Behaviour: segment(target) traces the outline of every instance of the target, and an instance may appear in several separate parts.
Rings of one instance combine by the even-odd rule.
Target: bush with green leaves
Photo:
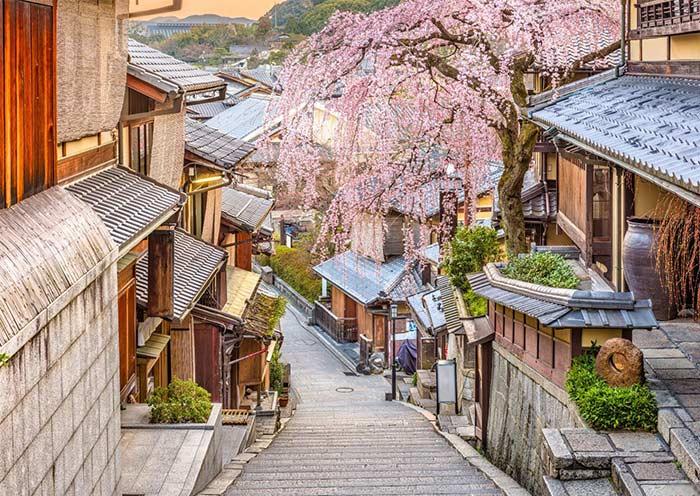
[[[277,344],[272,356],[270,363],[270,388],[278,392],[278,394],[282,394],[285,368],[285,364],[281,360],[281,352],[280,345]]]
[[[164,423],[168,424],[187,423],[206,423],[210,414],[212,406],[210,393],[193,381],[175,379],[167,387],[157,388],[148,398],[147,402],[151,410],[151,423]]]
[[[573,269],[562,256],[549,252],[539,252],[520,256],[510,260],[506,266],[500,270],[507,277],[527,282],[556,288],[573,289],[579,285],[580,280],[576,275]]]
[[[607,384],[595,371],[595,349],[575,358],[567,375],[566,389],[570,397],[577,405],[582,419],[592,428],[598,430],[634,430],[655,431],[657,424],[657,403],[654,395],[646,384],[640,384],[627,387],[613,387]]]
[[[308,250],[300,248],[289,248],[285,246],[277,246],[275,255],[270,258],[270,264],[275,274],[283,280],[310,302],[317,300],[321,293],[321,279],[311,270],[316,262],[315,257]]]
[[[467,275],[481,271],[485,263],[497,261],[500,255],[500,250],[496,231],[492,228],[481,226],[474,226],[470,227],[460,227],[451,242],[449,251],[443,263],[443,268],[448,275],[452,284],[463,291],[464,300],[470,314],[474,316],[480,316],[486,313],[487,301],[473,292],[468,284]]]

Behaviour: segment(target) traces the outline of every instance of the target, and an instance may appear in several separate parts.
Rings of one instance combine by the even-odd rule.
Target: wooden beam
[[[629,62],[627,74],[652,75],[661,75],[669,77],[700,78],[700,61],[658,61],[654,62]]]
[[[174,305],[175,235],[175,226],[162,226],[150,234],[149,239],[148,262],[148,316],[170,319],[173,319]]]
[[[127,87],[141,94],[146,96],[159,103],[165,103],[169,96],[169,94],[158,89],[137,78],[130,74],[127,74]]]
[[[64,183],[93,171],[110,162],[115,160],[117,155],[116,142],[112,142],[73,156],[58,161],[57,170],[57,180],[59,184]]]

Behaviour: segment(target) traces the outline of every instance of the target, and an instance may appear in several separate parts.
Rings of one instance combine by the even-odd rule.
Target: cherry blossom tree
[[[281,77],[283,92],[278,110],[284,130],[278,161],[280,178],[291,191],[303,192],[308,205],[315,202],[322,154],[329,151],[318,146],[322,114],[333,127],[333,139],[326,143],[334,159],[333,174],[339,190],[325,212],[324,230],[342,244],[349,239],[348,229],[361,213],[383,213],[398,202],[419,218],[425,211],[424,185],[437,181],[443,188],[451,188],[456,176],[463,182],[468,198],[473,198],[486,177],[488,161],[501,160],[505,169],[498,185],[501,212],[509,253],[527,251],[521,196],[524,176],[531,162],[539,129],[521,114],[527,102],[526,74],[534,68],[555,86],[570,80],[582,65],[593,63],[619,48],[620,42],[603,43],[619,30],[619,4],[610,0],[405,0],[396,6],[370,15],[337,13],[322,31],[303,42],[288,59]],[[579,56],[574,45],[599,47],[595,52]]]

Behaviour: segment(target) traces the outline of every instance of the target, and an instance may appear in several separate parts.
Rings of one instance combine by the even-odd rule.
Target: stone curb
[[[229,462],[224,465],[222,470],[209,484],[205,489],[196,494],[199,496],[220,496],[224,495],[242,472],[245,465],[266,449],[286,426],[291,417],[287,417],[280,420],[281,425],[279,430],[273,434],[265,434],[258,439],[249,447],[237,455]]]
[[[413,404],[399,401],[399,403],[423,415],[432,425],[436,432],[446,439],[448,443],[460,453],[466,461],[486,475],[506,496],[530,496],[530,493],[504,472],[489,461],[480,453],[458,435],[444,432],[439,429],[436,416],[430,412]]]
[[[321,332],[317,330],[313,326],[303,323],[303,316],[296,307],[295,308],[293,305],[286,307],[290,309],[297,319],[302,328],[314,336],[340,363],[358,377],[359,375],[356,371],[356,364],[354,364],[341,352],[337,350],[329,340],[333,338],[327,337]]]

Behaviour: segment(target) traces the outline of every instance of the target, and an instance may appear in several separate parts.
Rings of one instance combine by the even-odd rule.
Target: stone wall
[[[72,141],[98,132],[114,129],[119,121],[125,93],[127,57],[127,37],[125,19],[129,5],[129,0],[57,0],[57,81],[58,122],[57,129],[59,142]]]
[[[545,494],[543,478],[545,471],[542,459],[543,437],[542,429],[549,428],[584,427],[566,393],[554,385],[495,342],[493,348],[493,362],[486,446],[486,452],[489,459],[535,495]]]
[[[0,454],[0,495],[43,494],[110,495],[114,493],[119,477],[119,465],[117,451],[120,434],[118,329],[116,264],[113,263],[40,329],[0,370],[0,439],[4,440]]]
[[[154,119],[153,142],[149,176],[155,180],[172,188],[179,189],[183,174],[185,141],[184,116],[184,105],[182,113],[159,116]]]

